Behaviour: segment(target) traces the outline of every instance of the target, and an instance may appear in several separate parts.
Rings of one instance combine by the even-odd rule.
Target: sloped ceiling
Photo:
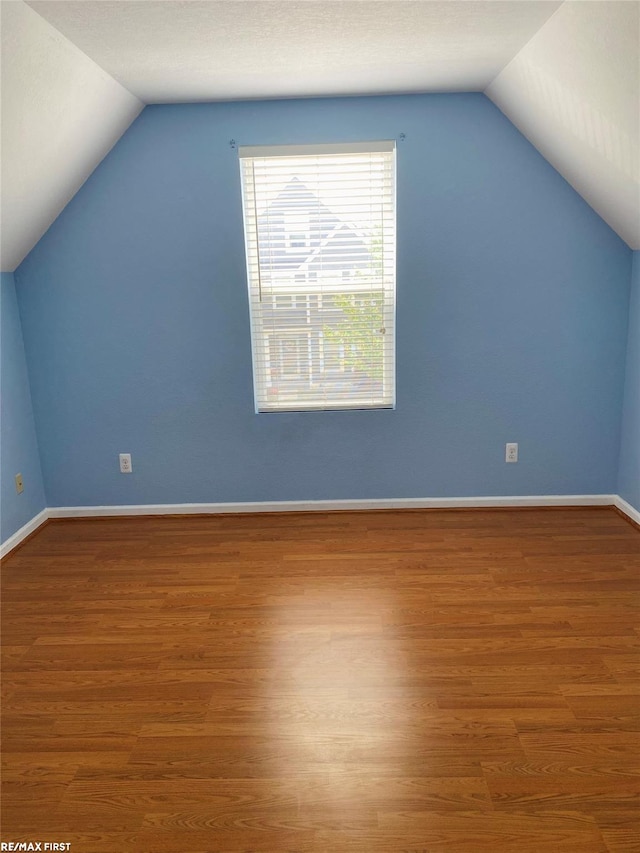
[[[2,140],[1,269],[12,271],[31,249],[141,110],[142,103],[24,3],[19,0],[3,0],[0,7],[2,28],[1,50]]]
[[[16,267],[146,103],[438,91],[484,91],[632,248],[640,248],[640,201],[638,129],[640,108],[638,2],[633,0],[407,0],[158,0],[2,0],[2,270]]]
[[[566,2],[558,10],[487,88],[486,93],[522,132],[617,233],[633,248],[640,249],[640,54],[639,50],[640,4],[633,2]]]

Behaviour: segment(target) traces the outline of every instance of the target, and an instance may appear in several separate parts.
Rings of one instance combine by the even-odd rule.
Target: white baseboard
[[[27,537],[37,530],[49,517],[49,510],[45,508],[0,545],[0,559],[5,556],[22,542]]]
[[[618,495],[610,494],[593,495],[499,496],[442,498],[415,498],[296,501],[165,504],[58,507],[46,508],[0,545],[0,557],[4,557],[48,519],[159,515],[220,514],[241,513],[330,511],[347,510],[410,509],[429,508],[433,509],[476,508],[607,506],[615,506],[636,523],[640,524],[640,513]]]
[[[50,518],[66,518],[147,515],[248,513],[355,510],[431,508],[440,509],[450,508],[574,506],[614,506],[617,495],[552,495],[548,496],[508,496],[433,498],[366,499],[219,503],[196,503],[73,507],[49,507]]]
[[[637,510],[630,504],[618,495],[616,495],[614,506],[626,515],[637,524],[640,525],[640,511]]]

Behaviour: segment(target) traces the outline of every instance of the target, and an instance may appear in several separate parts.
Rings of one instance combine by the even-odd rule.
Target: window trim
[[[238,149],[241,178],[248,292],[251,323],[252,371],[255,413],[288,413],[314,411],[394,410],[396,406],[396,246],[396,140],[377,140],[354,143],[337,143],[304,145],[242,146]],[[275,158],[336,156],[354,154],[373,155],[381,153],[391,154],[391,189],[381,191],[380,202],[384,207],[383,221],[388,228],[392,249],[392,274],[386,266],[380,278],[380,286],[370,285],[369,290],[363,289],[363,294],[379,291],[382,295],[382,319],[381,334],[387,334],[389,325],[393,328],[391,345],[383,344],[382,366],[389,357],[392,363],[389,373],[382,376],[381,395],[352,399],[331,399],[330,395],[308,404],[300,397],[288,405],[282,401],[270,407],[268,400],[270,389],[269,373],[273,370],[267,353],[274,330],[266,325],[263,317],[255,315],[255,292],[260,292],[259,302],[263,301],[264,288],[261,272],[259,219],[263,214],[258,212],[255,190],[256,185],[254,161]],[[308,297],[312,293],[317,295],[317,308],[322,305],[322,296],[331,296],[331,290],[324,289],[314,274],[307,270],[307,278],[290,293],[292,308],[296,306],[298,289]],[[285,251],[294,254],[290,244],[290,235],[286,232]],[[285,327],[281,330],[283,334],[295,334],[303,330]],[[311,353],[309,359],[309,377],[314,375]],[[353,284],[353,269],[344,283]],[[247,177],[246,161],[251,163],[251,177]],[[324,351],[322,336],[318,343],[320,353]],[[274,291],[269,290],[269,301],[276,299]],[[344,293],[344,289],[336,288],[335,293]],[[306,245],[312,253],[310,238]],[[346,374],[344,363],[339,372]],[[348,293],[354,288],[347,287]]]

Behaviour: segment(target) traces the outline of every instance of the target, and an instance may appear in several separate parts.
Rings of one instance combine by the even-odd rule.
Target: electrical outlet
[[[15,475],[15,480],[16,492],[19,494],[24,491],[24,486],[22,474],[19,473]]]
[[[518,443],[507,443],[505,453],[505,461],[508,463],[518,463]]]
[[[120,473],[132,473],[132,468],[131,453],[120,453],[119,455]]]

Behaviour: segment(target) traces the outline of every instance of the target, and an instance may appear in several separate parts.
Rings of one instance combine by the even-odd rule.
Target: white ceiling
[[[485,91],[521,131],[626,242],[635,249],[640,248],[640,4],[633,2],[569,2],[564,4],[519,53]]]
[[[453,2],[332,0],[215,0],[180,2],[161,0],[54,0],[28,0],[28,4],[130,91],[146,103],[280,97],[438,91],[482,91],[559,6],[560,2],[481,0],[457,0]]]
[[[13,270],[32,248],[141,110],[143,104],[20,0],[2,0],[1,10],[2,182],[1,219],[1,270]]]
[[[633,248],[640,248],[640,228],[637,209],[640,187],[633,166],[639,161],[638,2],[631,0],[394,0],[159,0],[0,0],[2,27],[3,208],[2,269],[14,269],[137,114],[144,103],[436,91],[485,91]],[[585,131],[585,115],[601,130]],[[627,153],[612,154],[611,143]]]

